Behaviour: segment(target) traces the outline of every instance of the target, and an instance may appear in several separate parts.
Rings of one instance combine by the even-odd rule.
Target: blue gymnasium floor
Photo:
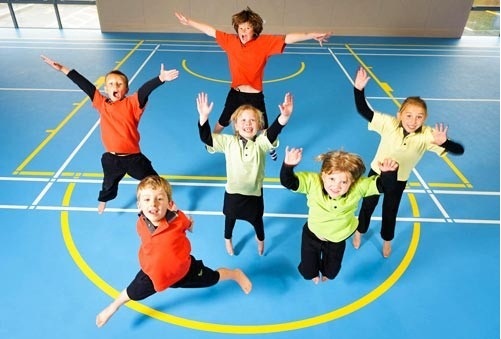
[[[207,154],[198,139],[195,97],[204,90],[215,103],[211,123],[217,119],[228,89],[227,59],[210,38],[194,34],[103,34],[94,31],[0,30],[0,83],[2,160],[0,167],[1,265],[0,337],[7,339],[44,338],[191,338],[204,339],[238,337],[261,338],[456,338],[499,338],[500,298],[500,212],[500,105],[499,38],[421,39],[332,38],[322,49],[311,42],[288,46],[284,55],[271,58],[266,71],[265,93],[270,118],[288,90],[295,96],[295,109],[290,122],[280,136],[279,162],[267,161],[265,195],[266,253],[259,258],[250,225],[238,223],[233,237],[237,255],[229,257],[224,250],[221,207],[224,189],[224,156]],[[442,159],[428,153],[415,169],[403,198],[391,257],[383,260],[379,235],[380,209],[376,210],[375,219],[358,252],[348,243],[342,270],[336,280],[316,285],[301,278],[296,268],[299,260],[300,236],[306,213],[305,198],[281,188],[277,178],[286,145],[304,148],[304,158],[297,170],[320,170],[313,157],[323,152],[340,148],[360,154],[368,165],[379,141],[355,110],[351,79],[360,63],[370,69],[372,78],[366,90],[369,102],[376,110],[393,114],[405,96],[420,95],[429,103],[429,124],[447,122],[450,137],[465,144],[465,155]],[[121,184],[118,198],[110,202],[104,215],[96,214],[97,196],[101,182],[101,145],[97,115],[84,94],[68,79],[40,61],[40,53],[76,69],[100,86],[106,72],[116,67],[129,75],[131,92],[159,73],[160,64],[180,70],[180,78],[159,88],[152,94],[140,126],[142,151],[151,159],[155,168],[173,183],[175,202],[197,220],[191,238],[194,255],[212,267],[240,267],[249,275],[254,287],[250,295],[245,295],[229,281],[204,290],[168,290],[139,303],[130,303],[119,310],[104,328],[95,328],[95,317],[138,272],[135,194],[136,181],[127,177]]]

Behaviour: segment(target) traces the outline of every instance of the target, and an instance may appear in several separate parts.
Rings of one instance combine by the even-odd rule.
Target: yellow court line
[[[49,134],[21,163],[16,169],[12,175],[16,175],[26,167],[40,152],[57,134],[74,116],[83,106],[89,99],[87,95],[83,100],[76,104],[75,108],[58,124],[55,129],[49,130]],[[122,66],[125,61],[140,47],[144,40],[140,40],[136,45],[116,66],[114,69],[117,69]],[[100,88],[104,82],[104,77],[101,77],[95,82],[96,88]]]
[[[359,299],[338,309],[316,316],[296,321],[263,325],[232,325],[202,322],[179,317],[159,311],[140,302],[132,301],[125,303],[127,307],[145,315],[164,322],[192,329],[210,332],[236,334],[259,334],[292,331],[322,324],[350,314],[368,305],[389,290],[400,278],[408,268],[416,252],[420,235],[420,223],[415,222],[414,225],[410,244],[402,260],[391,275],[377,287]],[[87,278],[106,294],[113,298],[117,298],[120,292],[111,286],[92,269],[81,255],[72,238],[69,219],[69,211],[61,211],[61,230],[66,248],[77,266]],[[71,197],[76,184],[70,182],[63,196],[62,207],[70,206]],[[414,215],[419,216],[418,206],[414,195],[408,194]]]
[[[205,80],[222,83],[231,83],[231,81],[207,77],[195,72],[188,67],[186,59],[182,59],[182,68],[190,74],[194,76]],[[292,74],[285,77],[270,80],[266,80],[262,82],[264,83],[270,83],[282,81],[290,79],[297,76],[303,72],[305,68],[305,63],[301,61],[300,67],[296,72]]]
[[[401,105],[399,101],[394,97],[392,93],[393,91],[389,84],[385,82],[380,81],[373,72],[371,68],[365,64],[362,60],[348,44],[345,44],[345,46],[352,55],[367,72],[371,77],[382,89],[387,95],[396,105],[399,109]],[[441,157],[451,169],[458,177],[461,180],[465,187],[471,188],[472,186],[469,181],[453,163],[450,159],[446,157]]]

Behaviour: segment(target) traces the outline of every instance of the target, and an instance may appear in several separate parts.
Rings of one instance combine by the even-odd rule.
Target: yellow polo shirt
[[[272,145],[264,133],[257,136],[255,140],[248,140],[245,144],[238,136],[225,134],[212,134],[213,147],[206,146],[209,153],[224,153],[226,160],[226,170],[227,176],[226,191],[231,194],[237,193],[244,195],[261,196],[261,191],[265,174],[265,161],[267,153],[272,149],[279,146],[278,138]]]
[[[372,120],[368,125],[368,129],[377,132],[381,138],[376,154],[371,164],[371,169],[380,174],[378,163],[387,158],[395,159],[399,164],[398,175],[398,181],[407,181],[412,171],[427,150],[435,153],[440,156],[444,156],[447,152],[444,148],[433,143],[434,140],[431,127],[423,125],[420,131],[404,136],[404,130],[397,118],[386,114],[375,112]]]

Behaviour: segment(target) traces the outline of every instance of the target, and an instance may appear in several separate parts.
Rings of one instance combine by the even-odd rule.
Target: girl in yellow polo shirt
[[[396,117],[375,112],[368,106],[365,98],[364,89],[370,78],[364,68],[360,67],[357,72],[354,87],[354,95],[357,111],[369,122],[368,129],[380,134],[381,139],[375,156],[371,164],[371,169],[368,175],[380,173],[376,163],[382,159],[389,157],[396,160],[399,164],[397,184],[394,189],[385,193],[383,198],[381,236],[383,240],[383,257],[388,257],[391,252],[391,242],[394,237],[397,213],[406,184],[412,170],[420,160],[426,151],[431,151],[442,157],[448,152],[459,155],[465,153],[462,145],[447,138],[448,127],[441,123],[432,128],[424,125],[427,115],[427,104],[419,97],[409,97],[404,100],[398,112]],[[371,217],[379,200],[379,196],[364,198],[359,215],[359,224],[353,238],[353,246],[358,249],[361,243],[361,235],[368,230]]]
[[[197,100],[197,107],[199,114],[199,133],[201,141],[205,144],[209,153],[225,153],[227,181],[224,196],[223,213],[225,217],[225,228],[224,235],[226,249],[229,255],[233,255],[234,251],[232,243],[232,233],[237,219],[247,221],[254,226],[259,256],[264,254],[264,226],[263,222],[264,206],[263,191],[262,187],[265,174],[265,154],[278,146],[278,136],[282,129],[287,123],[293,111],[293,97],[289,92],[285,95],[283,103],[279,105],[280,114],[267,130],[262,131],[264,126],[263,113],[252,105],[242,105],[232,114],[231,119],[235,132],[233,135],[217,133],[211,133],[208,118],[214,103],[209,103],[207,93],[199,93]]]
[[[346,245],[345,240],[355,232],[358,223],[355,214],[361,199],[368,196],[378,196],[381,192],[385,192],[395,186],[398,163],[390,159],[386,159],[377,165],[382,175],[375,175],[371,177],[361,177],[365,171],[365,165],[359,155],[342,151],[331,151],[318,156],[317,160],[322,162],[320,174],[312,172],[300,172],[294,173],[294,168],[302,160],[302,148],[286,148],[286,155],[281,168],[280,177],[281,184],[292,191],[305,194],[307,198],[308,212],[308,218],[303,228],[301,246],[301,261],[298,268],[304,279],[311,280],[316,284],[320,281],[333,280],[340,271]]]

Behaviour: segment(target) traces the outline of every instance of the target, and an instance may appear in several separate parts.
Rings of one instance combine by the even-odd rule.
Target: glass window
[[[475,0],[463,33],[463,35],[500,36],[499,13],[499,8],[500,0]]]

